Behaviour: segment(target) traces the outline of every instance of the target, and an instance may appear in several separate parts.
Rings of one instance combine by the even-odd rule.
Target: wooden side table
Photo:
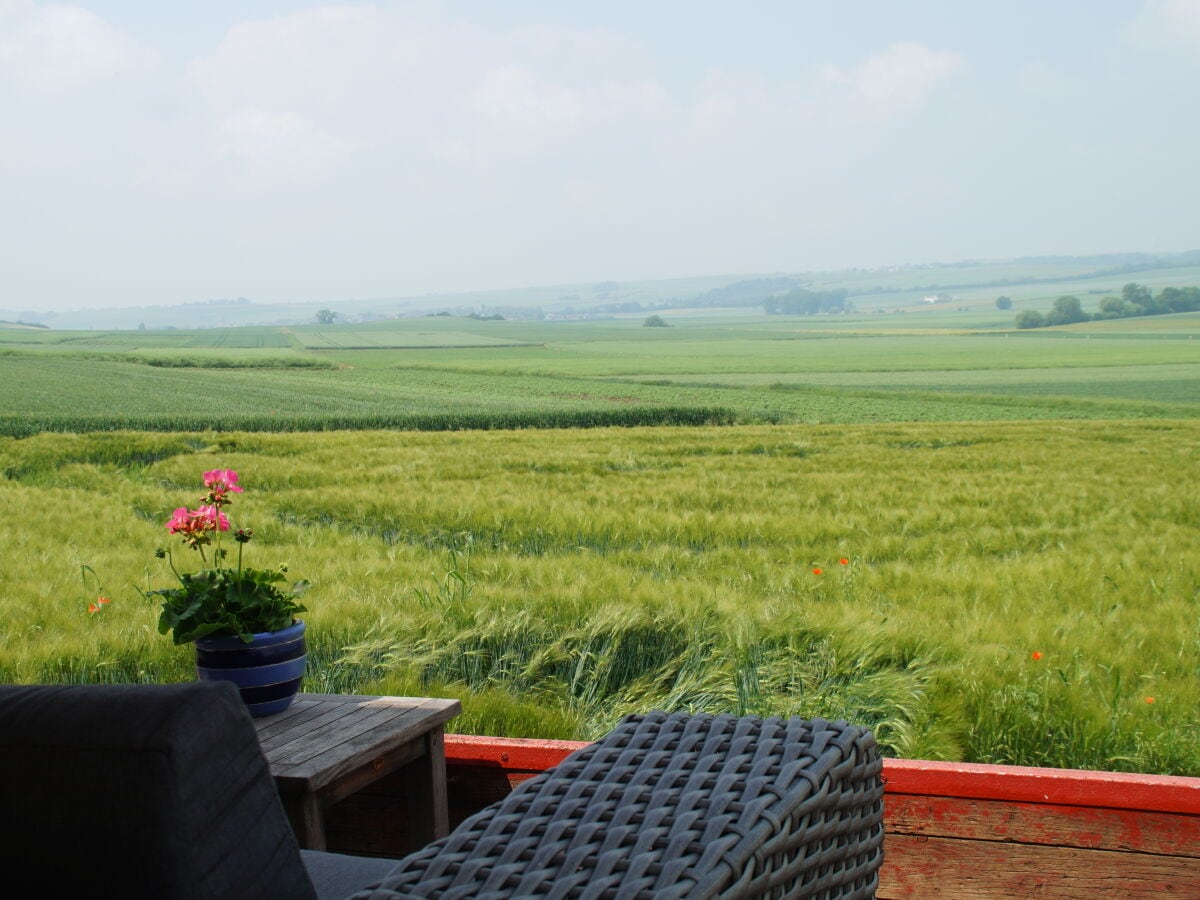
[[[326,850],[324,815],[327,808],[404,766],[410,833],[423,844],[447,835],[448,823],[445,764],[443,738],[445,722],[461,712],[460,701],[447,699],[313,694],[301,693],[286,711],[254,720],[259,739],[300,846],[310,849]]]

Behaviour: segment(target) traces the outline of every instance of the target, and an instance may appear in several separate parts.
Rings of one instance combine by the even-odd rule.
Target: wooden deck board
[[[1193,857],[1187,858],[1124,852],[1045,846],[999,841],[986,841],[906,835],[890,833],[885,836],[885,852],[877,897],[881,900],[904,898],[953,898],[957,900],[994,900],[1025,896],[1078,900],[1082,898],[1121,898],[1125,900],[1159,897],[1200,898],[1200,861]]]
[[[988,841],[1003,841],[1200,858],[1200,817],[1182,814],[1042,804],[889,794],[885,801],[885,827],[889,833]]]

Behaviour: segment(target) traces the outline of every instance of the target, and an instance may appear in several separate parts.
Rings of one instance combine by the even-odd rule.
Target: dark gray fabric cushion
[[[347,898],[356,892],[385,878],[397,864],[397,860],[367,857],[302,849],[300,853],[308,874],[316,889],[317,895],[322,900],[331,900],[335,898]]]
[[[311,898],[315,896],[248,714],[232,683],[201,682],[177,685],[133,686],[0,686],[0,853],[8,873],[25,872],[58,895],[164,898]]]

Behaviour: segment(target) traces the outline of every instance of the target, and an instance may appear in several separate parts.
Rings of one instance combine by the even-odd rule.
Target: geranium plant
[[[273,569],[255,569],[243,565],[243,549],[253,536],[249,529],[237,529],[232,536],[237,545],[236,567],[224,565],[229,550],[222,546],[222,534],[231,530],[230,521],[223,509],[231,505],[234,494],[243,493],[236,471],[219,469],[203,473],[203,482],[207,492],[197,509],[177,508],[165,526],[171,534],[180,536],[184,545],[197,552],[205,567],[196,571],[180,573],[168,548],[157,549],[156,556],[167,559],[179,585],[151,591],[147,594],[161,599],[162,608],[157,630],[164,635],[171,631],[175,645],[209,636],[237,636],[249,644],[254,633],[277,631],[293,625],[296,614],[306,610],[298,601],[310,584],[302,580],[288,585],[286,564]]]

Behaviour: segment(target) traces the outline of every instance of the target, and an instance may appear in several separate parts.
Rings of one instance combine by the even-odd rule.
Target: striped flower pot
[[[306,663],[305,623],[299,619],[293,625],[280,631],[254,634],[249,645],[236,636],[199,638],[195,642],[197,676],[201,680],[228,680],[236,684],[251,715],[257,717],[281,712],[290,705],[300,687]]]

